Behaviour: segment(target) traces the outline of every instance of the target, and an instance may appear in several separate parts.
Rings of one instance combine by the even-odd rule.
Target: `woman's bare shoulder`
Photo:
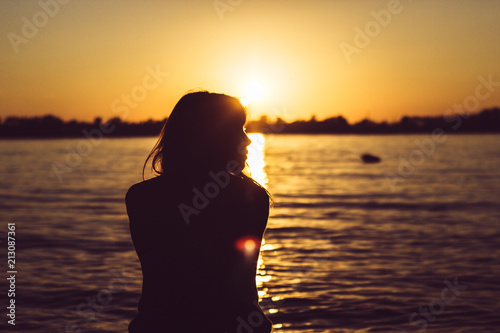
[[[160,191],[163,186],[162,185],[163,182],[161,177],[155,177],[135,184],[130,187],[127,192],[125,198],[127,205],[146,200],[151,197],[156,195]]]
[[[235,190],[240,194],[242,194],[245,200],[251,200],[264,201],[269,202],[269,196],[267,191],[260,185],[250,178],[244,177],[246,178],[242,178],[235,176],[232,181],[235,186]]]

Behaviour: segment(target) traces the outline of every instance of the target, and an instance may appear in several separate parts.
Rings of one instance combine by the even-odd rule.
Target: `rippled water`
[[[273,193],[275,202],[266,233],[257,280],[263,307],[275,325],[276,332],[500,332],[500,208],[500,146],[496,135],[448,136],[444,142],[428,146],[425,155],[414,140],[429,143],[430,136],[350,136],[268,135],[264,138],[254,135],[251,165],[254,175]],[[0,201],[2,260],[6,260],[5,238],[8,222],[15,222],[17,227],[16,332],[124,332],[134,314],[141,287],[140,267],[131,243],[123,199],[128,186],[141,180],[142,162],[154,143],[154,138],[105,139],[92,146],[84,139],[0,141]],[[381,164],[363,164],[358,156],[368,152],[382,157]],[[13,331],[3,311],[0,329]],[[6,292],[1,293],[2,310],[7,304]],[[53,161],[59,168],[60,182],[53,168]],[[6,280],[2,279],[1,290],[8,290]]]

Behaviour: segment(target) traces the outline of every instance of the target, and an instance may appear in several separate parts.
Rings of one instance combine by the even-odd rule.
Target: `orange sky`
[[[118,116],[128,121],[165,118],[183,94],[192,89],[205,89],[245,98],[247,86],[252,83],[260,87],[263,96],[249,103],[250,114],[255,118],[263,114],[288,120],[344,115],[351,123],[363,119],[397,121],[404,115],[442,115],[450,106],[467,104],[473,110],[500,105],[500,45],[498,41],[500,1],[409,1],[334,1],[194,0],[190,1],[130,0],[52,0],[30,1],[0,1],[1,38],[0,43],[0,117],[11,115],[33,116],[51,113],[64,119],[91,120],[99,115],[105,119]],[[493,81],[487,88],[478,77]]]

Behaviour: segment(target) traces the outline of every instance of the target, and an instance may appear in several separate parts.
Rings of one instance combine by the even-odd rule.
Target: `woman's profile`
[[[138,314],[129,325],[129,333],[169,332],[226,333],[270,333],[272,325],[259,307],[255,277],[259,252],[269,213],[269,195],[267,191],[242,172],[246,161],[247,147],[251,142],[243,128],[246,121],[245,109],[237,98],[225,95],[207,92],[195,92],[184,95],[177,103],[163,128],[157,143],[147,158],[143,168],[151,160],[153,170],[158,176],[132,186],[126,194],[127,213],[129,217],[131,237],[140,261],[143,275],[142,293],[138,306]]]

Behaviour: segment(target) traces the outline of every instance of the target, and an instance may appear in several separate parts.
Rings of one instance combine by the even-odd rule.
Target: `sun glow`
[[[257,81],[251,81],[246,87],[245,91],[245,95],[244,97],[240,99],[241,103],[245,106],[247,106],[251,103],[258,100],[262,99],[262,98],[264,94],[264,88],[262,84],[261,84]]]

